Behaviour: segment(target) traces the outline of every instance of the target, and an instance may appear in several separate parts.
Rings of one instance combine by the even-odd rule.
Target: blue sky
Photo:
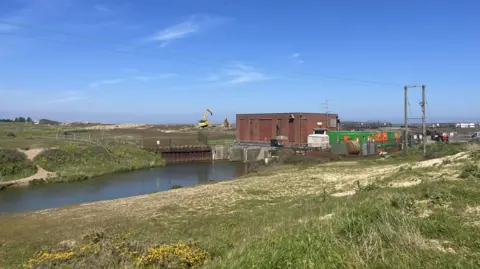
[[[328,1],[275,1],[177,0],[173,1],[69,0],[2,0],[0,6],[0,23],[0,40],[0,118],[20,115],[51,118],[69,121],[82,120],[120,122],[196,122],[208,107],[214,112],[213,121],[221,121],[225,115],[234,120],[235,113],[266,112],[323,112],[325,99],[329,99],[329,109],[345,120],[378,120],[401,121],[403,114],[403,84],[427,84],[428,116],[432,121],[463,120],[479,120],[477,101],[480,97],[478,77],[479,49],[480,1],[413,1],[348,0]],[[420,89],[410,91],[411,117],[420,117]],[[351,79],[383,82],[387,83],[367,83]]]

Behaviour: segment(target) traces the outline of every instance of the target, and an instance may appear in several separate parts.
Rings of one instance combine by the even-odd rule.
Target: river
[[[234,179],[244,174],[244,164],[227,162],[205,162],[201,163],[171,164],[164,167],[113,174],[103,176],[89,180],[66,183],[49,184],[25,187],[8,188],[0,192],[0,213],[16,212],[54,208],[67,205],[133,196],[162,191],[171,189],[173,185],[179,185],[183,187],[215,181]]]

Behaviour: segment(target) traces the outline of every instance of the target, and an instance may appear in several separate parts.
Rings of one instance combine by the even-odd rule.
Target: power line
[[[428,102],[427,101],[426,106],[428,115],[428,119],[429,118],[431,122],[433,122],[433,118],[430,116],[432,115],[430,111]]]
[[[118,42],[113,43],[100,38],[89,36],[85,36],[54,29],[47,28],[23,24],[14,23],[0,20],[0,24],[3,24],[18,27],[27,28],[35,30],[53,33],[63,35],[81,38],[91,40],[97,42],[107,43],[109,44],[126,46],[137,49],[148,49],[158,51],[158,49],[148,46],[144,46],[134,45]],[[401,84],[389,82],[377,81],[360,79],[345,77],[324,75],[308,72],[303,72],[297,71],[293,72],[289,71],[288,73],[292,75],[301,75],[319,77],[340,80],[365,83],[372,84],[376,84],[396,87],[401,86]],[[130,53],[119,50],[117,50],[106,48],[101,48],[84,45],[80,45],[72,43],[53,40],[51,40],[44,38],[25,36],[17,34],[2,32],[0,34],[1,34],[24,38],[50,42],[93,49],[99,49],[107,51],[120,53],[132,55],[136,55],[134,53]],[[201,63],[201,65],[208,66],[212,67],[212,66],[224,68],[224,65],[218,65],[205,63]],[[175,61],[189,64],[193,63],[189,61],[171,60],[171,59],[167,61],[175,62]],[[203,58],[196,56],[192,56],[198,58]],[[186,54],[183,51],[182,54]],[[234,67],[229,69],[235,69]]]
[[[413,116],[412,110],[411,107],[409,99],[407,102],[408,102],[408,105],[410,116]],[[408,117],[410,118],[412,117]]]

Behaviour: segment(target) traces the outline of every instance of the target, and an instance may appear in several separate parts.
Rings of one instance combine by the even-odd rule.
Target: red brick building
[[[268,141],[278,135],[288,137],[288,141],[292,143],[307,143],[307,139],[308,135],[313,133],[313,128],[318,128],[320,123],[323,128],[336,130],[338,114],[307,113],[273,113],[269,114],[236,114],[236,141]]]

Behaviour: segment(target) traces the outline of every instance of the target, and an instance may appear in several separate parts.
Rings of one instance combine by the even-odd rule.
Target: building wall
[[[336,122],[334,127],[331,124],[332,119],[335,123],[336,121],[337,114],[328,114],[328,126],[327,123],[327,114],[309,113],[277,113],[273,114],[236,114],[236,139],[239,141],[270,141],[270,139],[276,136],[276,128],[277,124],[280,126],[279,131],[280,129],[279,135],[288,137],[288,141],[294,143],[307,143],[307,136],[312,133],[314,128],[318,128],[317,122],[322,122],[322,127],[330,129],[336,130]],[[291,123],[289,120],[290,114],[293,114],[295,118]]]

